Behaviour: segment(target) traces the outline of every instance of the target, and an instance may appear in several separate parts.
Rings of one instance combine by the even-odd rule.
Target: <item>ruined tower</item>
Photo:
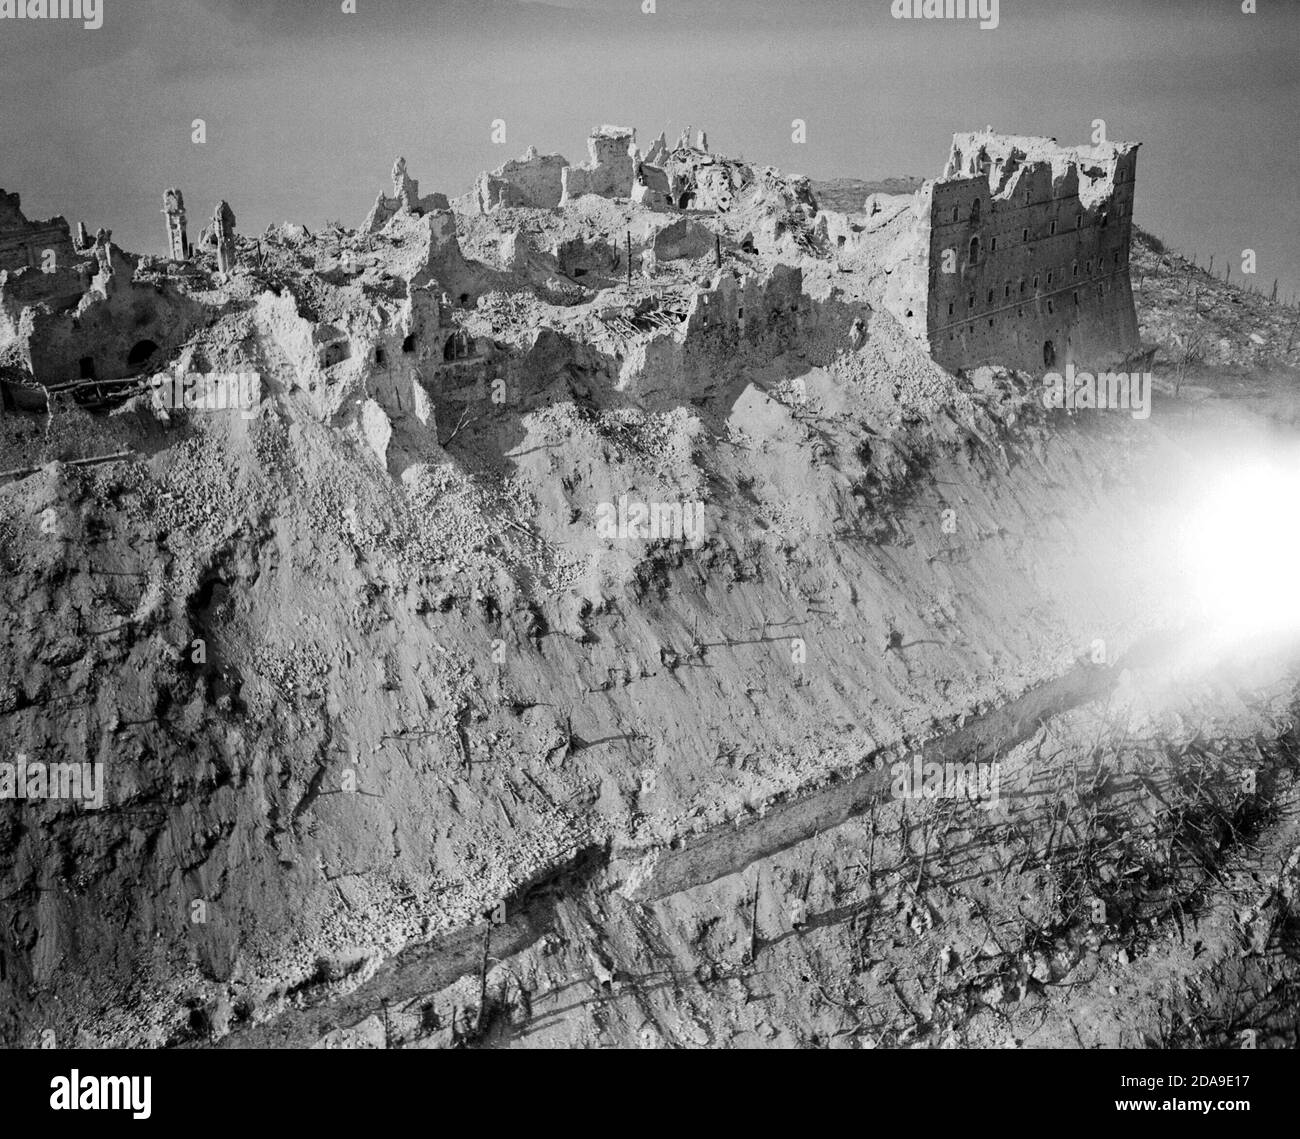
[[[1074,363],[1078,366],[1117,363],[1141,350],[1129,272],[1129,253],[1138,143],[1109,143],[1068,149],[1049,139],[980,132],[955,135],[945,175],[922,188],[916,199],[917,245],[916,278],[907,284],[908,299],[891,307],[910,330],[928,340],[933,358],[948,369],[1001,365],[1039,373]]]
[[[236,218],[227,202],[221,201],[214,214],[213,233],[217,247],[218,271],[225,274],[232,272],[236,262],[236,251],[235,234]]]
[[[166,218],[168,237],[169,257],[174,261],[187,261],[190,255],[190,247],[186,230],[186,214],[183,197],[180,190],[172,188],[165,191],[163,211]]]
[[[610,198],[630,198],[635,177],[635,163],[631,153],[635,142],[635,130],[606,124],[594,129],[587,141],[589,159],[588,163],[564,167],[561,176],[562,193],[561,206],[585,194],[590,194]]]

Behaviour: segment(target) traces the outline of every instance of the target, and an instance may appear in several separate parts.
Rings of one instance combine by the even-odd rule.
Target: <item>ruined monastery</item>
[[[190,372],[256,370],[311,393],[327,416],[350,417],[382,461],[397,421],[431,426],[443,405],[463,402],[492,384],[525,400],[560,369],[609,385],[650,406],[704,397],[793,348],[814,366],[861,347],[869,314],[883,310],[949,371],[996,365],[1034,373],[1066,364],[1116,364],[1139,349],[1128,265],[1137,145],[1066,148],[1048,139],[977,133],[957,135],[943,174],[912,195],[872,194],[858,214],[821,209],[806,179],[714,154],[703,131],[658,138],[643,152],[632,129],[606,125],[592,131],[583,163],[530,150],[480,177],[463,197],[422,192],[401,158],[358,229],[313,233],[299,224],[273,225],[256,238],[240,233],[232,206],[220,201],[193,244],[182,190],[163,193],[166,257],[128,255],[105,229],[72,235],[65,218],[29,222],[15,193],[0,196],[0,373],[6,410],[44,411],[51,394],[101,408],[144,394],[161,368]]]

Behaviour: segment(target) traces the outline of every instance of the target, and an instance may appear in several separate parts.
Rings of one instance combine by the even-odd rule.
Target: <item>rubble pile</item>
[[[286,223],[241,231],[233,190],[192,243],[183,191],[162,194],[167,257],[128,254],[103,229],[73,238],[65,220],[29,223],[10,194],[0,200],[0,754],[105,765],[105,805],[93,813],[56,800],[0,813],[0,1042],[30,1043],[43,1025],[80,1044],[177,1044],[235,1038],[280,1024],[301,1043],[362,1023],[373,984],[402,992],[393,970],[567,874],[591,891],[633,956],[648,953],[626,901],[688,837],[716,834],[844,779],[1063,673],[1099,638],[1118,651],[1165,619],[1168,598],[1137,573],[1155,536],[1153,498],[1111,499],[1137,449],[1177,457],[1177,446],[1123,417],[1075,434],[1050,417],[1034,376],[1000,367],[945,370],[909,323],[896,279],[914,249],[917,199],[883,183],[851,210],[826,210],[809,180],[716,154],[702,131],[640,149],[631,128],[601,126],[580,165],[534,150],[481,176],[463,197],[423,192],[402,159],[357,228]],[[552,961],[535,942],[525,972],[546,979],[579,958],[620,984],[598,950],[570,928]],[[780,925],[771,896],[746,920]],[[761,1017],[745,1029],[769,1040],[782,1033]],[[455,1044],[457,1021],[424,1036]],[[725,957],[707,944],[690,966]]]

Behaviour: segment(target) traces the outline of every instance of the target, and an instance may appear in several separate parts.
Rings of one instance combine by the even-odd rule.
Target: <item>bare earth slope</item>
[[[51,1028],[64,1043],[679,1044],[1200,1043],[1271,1022],[1270,1010],[1224,1015],[1236,986],[1284,1006],[1294,980],[1293,691],[1284,657],[1202,680],[1204,698],[1155,697],[1173,659],[1128,657],[1177,624],[1177,596],[1152,575],[1167,513],[1194,466],[1182,424],[1189,395],[1218,403],[1211,371],[1150,420],[1046,412],[1030,379],[993,371],[951,377],[821,256],[756,223],[756,254],[727,226],[650,285],[624,286],[596,238],[562,248],[545,236],[555,214],[521,210],[513,225],[465,221],[451,249],[428,218],[373,243],[348,235],[268,243],[266,264],[222,287],[194,341],[215,365],[257,369],[265,386],[252,414],[158,413],[146,392],[102,410],[0,417],[5,468],[37,468],[0,486],[0,755],[105,764],[109,794],[100,812],[59,801],[0,804],[0,1041],[29,1044]],[[945,745],[1005,763],[998,808],[900,803],[886,794],[892,762]],[[1244,328],[1219,351],[1258,385],[1260,418],[1286,419],[1294,373],[1283,313],[1260,308],[1266,360]],[[610,535],[597,520],[620,501],[703,504],[703,540]],[[417,291],[431,281],[466,299],[448,319],[478,346],[466,366],[422,356]],[[686,287],[715,273],[715,254],[747,275],[748,327],[704,333],[708,315]],[[1151,257],[1141,316],[1177,324],[1182,269]],[[998,717],[1008,702],[1055,682],[1031,714]],[[317,355],[327,325],[352,347],[343,359]],[[1260,772],[1258,795],[1230,777],[1243,754]],[[452,366],[430,408],[423,371]],[[68,460],[131,450],[131,459],[79,468]],[[362,264],[339,269],[346,242]]]

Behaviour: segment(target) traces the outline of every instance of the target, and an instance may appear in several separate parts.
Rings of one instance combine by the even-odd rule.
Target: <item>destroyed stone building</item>
[[[67,260],[48,272],[35,268],[0,273],[0,385],[5,403],[15,409],[45,412],[48,406],[47,391],[87,385],[94,406],[130,395],[130,385],[117,382],[140,376],[181,349],[202,313],[202,306],[169,281],[141,271],[146,259],[124,253],[112,240],[111,231],[101,228],[88,248],[73,251]]]
[[[541,155],[535,146],[530,146],[521,158],[509,160],[493,171],[480,174],[470,195],[457,201],[458,206],[487,213],[503,207],[553,208],[561,204],[564,194],[563,172],[570,164],[559,154]]]
[[[19,193],[7,193],[0,188],[0,271],[11,271],[32,268],[48,270],[67,265],[73,260],[74,251],[70,229],[65,217],[57,217],[42,221],[29,221],[22,212]]]
[[[928,340],[935,360],[953,370],[997,364],[1033,372],[1067,366],[1118,364],[1141,348],[1128,268],[1138,144],[1108,143],[1093,147],[1063,148],[1054,139],[999,135],[988,131],[955,135],[944,175],[922,187],[914,200],[915,244],[893,290],[891,308],[911,332]]]
[[[606,124],[594,129],[587,142],[589,158],[588,163],[563,167],[561,204],[565,204],[585,194],[591,194],[610,198],[630,196],[636,169],[631,150],[635,143],[635,130]]]
[[[392,171],[394,193],[391,198],[381,192],[362,225],[362,232],[373,233],[381,229],[395,216],[400,213],[420,214],[436,210],[445,210],[450,207],[446,195],[438,192],[422,197],[419,193],[419,183],[407,173],[406,158],[398,157]]]
[[[956,135],[945,174],[910,196],[873,194],[861,216],[820,209],[807,179],[712,153],[702,132],[685,131],[671,147],[662,133],[642,157],[632,129],[605,125],[588,138],[589,162],[576,166],[533,149],[478,178],[471,192],[451,202],[443,192],[423,195],[400,157],[392,168],[393,194],[381,194],[358,232],[340,234],[317,279],[384,292],[391,273],[406,281],[405,300],[378,325],[342,311],[293,336],[320,376],[358,375],[386,415],[405,416],[419,386],[430,403],[497,377],[527,391],[539,326],[516,330],[498,320],[499,302],[473,316],[481,302],[529,284],[550,307],[533,318],[581,355],[603,340],[579,328],[586,303],[608,309],[601,297],[637,278],[659,296],[649,309],[643,296],[614,324],[635,339],[612,338],[599,368],[616,388],[647,398],[681,399],[716,389],[781,343],[816,355],[860,348],[871,307],[882,306],[946,368],[999,364],[1028,370],[1121,359],[1139,346],[1127,268],[1136,145],[1065,149],[1050,140],[981,134]],[[151,280],[103,232],[78,253],[62,219],[29,224],[6,195],[3,249],[20,273],[0,278],[1,361],[12,386],[129,379],[183,349],[203,307],[178,275]],[[170,260],[185,263],[198,252],[196,288],[207,264],[230,283],[278,264],[280,248],[313,249],[320,243],[303,227],[270,227],[254,264],[241,264],[233,211],[221,201],[196,250],[188,242],[182,193],[172,188],[163,195]],[[835,261],[850,272],[814,301],[805,293],[804,275]],[[57,251],[54,272],[36,272],[34,260],[47,245]],[[493,219],[504,209],[512,214],[504,232]]]
[[[1131,444],[1118,424],[1098,463],[1050,428],[1032,375],[954,375],[987,360],[1040,374],[1045,362],[1126,354],[1136,341],[1127,279],[1134,147],[1060,151],[1049,141],[958,135],[946,174],[915,192],[858,194],[862,208],[828,209],[808,179],[712,152],[702,131],[637,152],[631,130],[598,128],[583,167],[532,149],[479,178],[463,198],[422,193],[401,159],[362,227],[271,224],[254,240],[238,235],[228,203],[190,249],[180,191],[164,193],[168,257],[130,256],[102,229],[48,274],[29,255],[0,277],[0,374],[20,479],[9,612],[62,621],[0,679],[8,744],[38,740],[57,761],[96,741],[115,762],[103,823],[49,817],[89,851],[74,890],[45,868],[38,826],[11,827],[14,927],[34,932],[0,967],[0,1006],[25,1010],[0,1036],[25,1041],[46,1022],[89,1043],[356,1042],[382,1007],[374,1037],[451,1040],[463,1011],[492,997],[502,1026],[529,1022],[532,991],[579,1018],[587,944],[531,941],[540,907],[514,907],[562,874],[591,881],[592,921],[660,945],[599,966],[600,1016],[633,970],[649,975],[671,941],[680,975],[721,979],[718,963],[765,954],[759,984],[797,1005],[809,938],[824,937],[840,959],[872,958],[905,924],[789,918],[786,903],[802,894],[817,914],[876,913],[891,866],[900,915],[924,892],[930,831],[876,823],[901,805],[874,799],[893,757],[998,746],[997,716],[1033,730],[1050,707],[1030,686],[1128,618],[1060,585],[1144,534],[1145,513],[1121,514],[1105,542],[1064,501]],[[162,406],[148,380],[162,371],[258,373],[265,381],[239,418]],[[602,508],[625,499],[709,513],[700,555],[672,536],[607,543],[594,524]],[[455,962],[390,1003],[396,971],[446,953],[485,963],[467,998],[444,991],[465,979]],[[1037,866],[999,869],[987,851],[977,873],[1012,877],[999,929],[1044,891]],[[717,1001],[719,1040],[762,1040],[762,1021],[736,1031],[727,1018],[771,1016],[766,1000]],[[1057,514],[1063,537],[1027,570],[1024,534]],[[672,1027],[678,991],[664,985],[652,1032],[688,1043],[695,1028]],[[1051,760],[1028,742],[1008,763],[1027,787]],[[85,541],[57,541],[35,524],[52,501]],[[819,822],[870,804],[870,828],[826,836]],[[81,721],[51,741],[46,705],[75,698]],[[965,985],[994,978],[979,926],[971,951]],[[841,1008],[819,1001],[807,1035],[831,1039]],[[533,931],[475,926],[500,904]],[[916,1005],[937,973],[932,954],[911,970]],[[754,849],[775,850],[782,873],[749,874]],[[107,980],[79,992],[64,983],[91,962]],[[212,901],[211,925],[186,920],[196,897]],[[824,840],[840,844],[816,871],[807,850]],[[963,903],[929,890],[955,927]],[[648,1031],[640,1005],[620,1040]],[[88,457],[103,480],[64,467]],[[1118,602],[1147,602],[1116,580]],[[535,957],[508,979],[515,950]],[[962,504],[959,533],[939,521]]]

